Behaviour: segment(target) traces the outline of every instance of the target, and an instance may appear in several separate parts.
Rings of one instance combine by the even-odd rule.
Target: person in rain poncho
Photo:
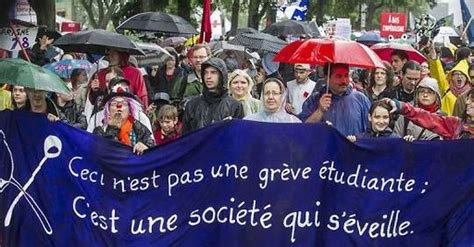
[[[457,97],[458,97],[470,90],[469,75],[468,70],[469,66],[468,61],[465,59],[460,60],[448,73],[449,74],[445,75],[442,65],[441,61],[438,57],[433,45],[428,49],[429,64],[431,77],[437,80],[439,87],[442,100],[441,101],[441,110],[449,116],[453,115],[453,111]]]
[[[466,107],[466,102],[468,99],[467,94],[469,91],[457,97],[453,111],[453,116],[462,117],[465,111]],[[471,89],[472,88],[474,88],[474,64],[470,64],[468,72],[469,72],[469,77],[470,77],[469,81]]]
[[[138,97],[138,98],[146,110],[148,106],[148,94],[145,83],[144,79],[139,69],[135,68],[129,63],[129,59],[130,55],[126,52],[118,51],[110,48],[107,52],[107,58],[109,62],[109,67],[116,67],[120,68],[123,72],[123,77],[130,82],[130,92]],[[107,86],[106,85],[106,76],[110,71],[110,69],[102,69],[98,72],[99,86],[100,90],[105,90]]]
[[[263,102],[263,110],[254,114],[248,116],[243,119],[248,120],[264,122],[296,123],[301,123],[301,121],[295,116],[287,113],[285,110],[287,95],[284,84],[278,79],[274,78],[269,78],[263,82],[263,89],[261,99],[262,104]]]
[[[329,76],[329,88],[325,87],[319,91],[314,93],[303,103],[302,112],[298,115],[299,119],[307,123],[325,122],[330,121],[338,131],[345,136],[358,134],[367,130],[368,126],[368,114],[371,102],[363,93],[353,90],[350,84],[349,75],[349,66],[346,64],[331,64],[330,69],[328,64],[325,69],[326,76]]]
[[[260,101],[254,98],[251,94],[251,90],[254,86],[254,82],[251,78],[245,71],[239,69],[235,69],[228,77],[228,85],[229,93],[231,96],[242,104],[244,112],[244,116],[248,116],[259,111],[261,107]]]

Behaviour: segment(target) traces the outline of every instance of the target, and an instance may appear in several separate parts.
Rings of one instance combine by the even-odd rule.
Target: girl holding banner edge
[[[384,101],[380,100],[373,103],[369,111],[368,117],[370,125],[366,131],[356,135],[351,135],[347,136],[347,139],[352,142],[356,142],[358,138],[398,138],[399,136],[395,134],[389,125],[393,120],[392,107]]]

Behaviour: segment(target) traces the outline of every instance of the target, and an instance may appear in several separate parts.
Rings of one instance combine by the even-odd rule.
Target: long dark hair
[[[71,81],[73,88],[76,88],[77,86],[77,81],[74,79],[77,77],[82,73],[86,73],[86,70],[81,68],[75,68],[77,69],[73,69],[71,73]]]
[[[386,83],[387,89],[392,89],[394,81],[394,74],[392,65],[385,61],[383,61],[384,67],[385,65],[386,79]],[[369,83],[368,87],[371,88],[375,83],[375,73],[376,69],[372,69],[370,74]]]

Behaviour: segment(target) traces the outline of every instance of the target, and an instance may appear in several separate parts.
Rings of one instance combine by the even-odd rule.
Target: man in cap
[[[287,112],[293,114],[299,114],[302,110],[302,106],[304,102],[312,93],[315,87],[316,83],[308,78],[311,73],[311,69],[309,64],[295,64],[294,69],[294,73],[295,79],[287,83],[288,93],[288,102],[285,107]]]

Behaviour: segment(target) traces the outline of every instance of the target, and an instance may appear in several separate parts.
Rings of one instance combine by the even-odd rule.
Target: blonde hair
[[[240,69],[237,69],[233,71],[233,72],[228,75],[228,79],[227,88],[230,89],[231,82],[238,76],[240,76],[244,77],[247,82],[248,82],[249,86],[249,92],[250,92],[254,85],[254,82],[252,78],[244,71]]]
[[[166,119],[171,120],[176,120],[174,119],[178,118],[178,112],[176,107],[175,106],[166,104],[167,105],[164,105],[159,109],[158,114],[157,116],[158,120],[164,120]]]

